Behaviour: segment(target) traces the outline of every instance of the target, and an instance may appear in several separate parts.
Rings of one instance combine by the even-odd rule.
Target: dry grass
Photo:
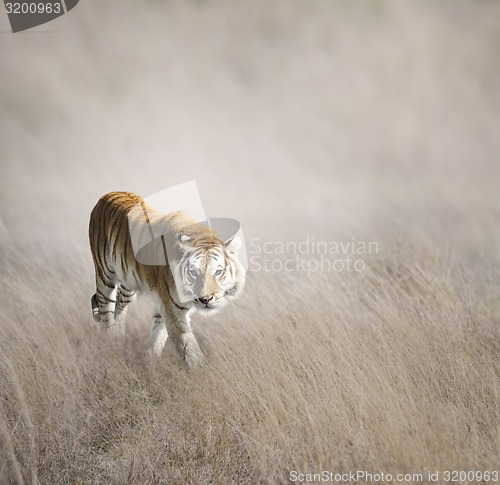
[[[41,260],[28,270],[13,266],[2,277],[1,364],[1,409],[2,473],[5,481],[38,480],[43,483],[257,483],[266,477],[272,484],[287,480],[289,471],[354,470],[360,469],[391,472],[425,472],[436,469],[491,469],[499,462],[499,317],[466,287],[453,283],[448,267],[426,251],[409,254],[392,253],[390,260],[373,259],[362,276],[296,278],[273,274],[250,274],[246,296],[216,319],[199,319],[194,326],[208,355],[207,366],[188,372],[178,361],[174,349],[167,346],[165,358],[150,368],[141,357],[147,328],[139,322],[146,309],[139,303],[131,314],[126,342],[108,344],[91,325],[87,305],[80,296],[89,292],[86,285],[61,278],[61,271]],[[60,265],[75,264],[69,255]],[[25,283],[38,274],[38,283]]]
[[[500,101],[498,5],[494,2],[372,2],[357,6],[349,2],[318,1],[220,2],[150,2],[139,8],[134,2],[98,2],[81,2],[76,9],[51,24],[55,34],[2,35],[0,98],[0,172],[0,483],[287,483],[290,471],[308,472],[359,470],[414,473],[448,469],[485,470],[499,467],[500,445],[500,291],[499,111]],[[204,368],[186,370],[170,345],[157,365],[148,366],[141,355],[149,328],[149,306],[140,300],[131,307],[125,342],[106,342],[90,318],[90,302],[94,281],[86,234],[89,212],[99,196],[111,190],[132,190],[144,196],[195,177],[209,215],[235,217],[242,220],[246,238],[258,237],[265,241],[344,240],[378,241],[380,252],[367,259],[367,270],[361,273],[250,272],[244,296],[212,319],[196,319],[193,328],[208,356]]]

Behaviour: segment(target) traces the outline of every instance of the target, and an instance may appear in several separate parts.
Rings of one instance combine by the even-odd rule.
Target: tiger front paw
[[[193,334],[186,333],[180,336],[179,350],[183,359],[189,367],[193,367],[201,365],[204,358],[202,350]]]

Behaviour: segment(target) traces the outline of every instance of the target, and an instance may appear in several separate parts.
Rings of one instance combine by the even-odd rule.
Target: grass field
[[[2,36],[0,93],[0,483],[84,484],[231,483],[288,483],[297,473],[365,471],[372,473],[422,473],[422,479],[405,477],[400,483],[429,483],[428,472],[440,472],[439,483],[445,483],[445,470],[491,471],[500,469],[500,191],[500,117],[499,6],[493,2],[467,3],[380,2],[353,6],[348,2],[176,2],[124,3],[118,11],[112,2],[84,2],[40,32]],[[145,196],[192,178],[197,180],[208,215],[241,219],[250,253],[251,242],[352,241],[377,242],[378,252],[362,256],[364,271],[249,271],[244,295],[213,318],[195,318],[193,328],[206,354],[205,366],[187,370],[169,344],[155,365],[142,358],[151,311],[146,300],[131,304],[125,341],[107,341],[91,318],[90,303],[95,281],[87,237],[88,215],[100,195],[113,190],[130,190]],[[279,262],[292,255],[271,254]]]

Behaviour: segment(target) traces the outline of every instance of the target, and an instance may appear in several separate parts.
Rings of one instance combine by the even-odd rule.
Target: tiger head
[[[181,255],[180,259],[174,270],[174,277],[179,294],[183,294],[184,298],[192,301],[195,309],[205,314],[211,314],[223,307],[231,300],[237,297],[242,291],[245,280],[245,271],[239,260],[238,254],[242,243],[240,238],[236,236],[225,242],[207,227],[200,231],[183,231],[176,236]]]

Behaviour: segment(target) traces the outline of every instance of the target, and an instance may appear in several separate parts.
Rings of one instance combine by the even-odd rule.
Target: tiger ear
[[[181,248],[185,249],[192,246],[191,242],[192,240],[191,236],[181,233],[176,237]]]
[[[241,238],[236,236],[233,236],[233,237],[225,242],[224,245],[227,251],[231,254],[236,255],[238,252],[242,244]]]

